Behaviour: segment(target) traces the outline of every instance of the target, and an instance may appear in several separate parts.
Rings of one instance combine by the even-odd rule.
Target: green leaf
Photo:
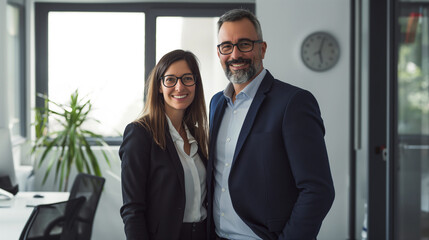
[[[95,156],[92,150],[90,145],[88,143],[85,138],[82,137],[81,139],[85,148],[87,154],[90,160],[91,165],[94,172],[96,176],[101,176],[101,172],[97,161]]]
[[[44,184],[55,165],[55,183],[59,178],[59,190],[64,184],[64,190],[67,190],[68,181],[73,165],[80,172],[85,172],[101,176],[101,172],[98,160],[92,150],[90,145],[85,137],[92,137],[98,145],[107,146],[101,135],[80,127],[85,123],[89,121],[100,123],[101,122],[90,117],[92,108],[92,104],[89,99],[81,98],[77,89],[70,95],[70,101],[66,104],[54,102],[45,94],[38,93],[37,96],[44,99],[44,107],[35,109],[35,120],[32,124],[35,128],[36,138],[31,149],[31,154],[36,154],[40,148],[44,148],[38,164],[39,168],[49,157],[49,160],[43,181]],[[48,120],[58,124],[59,130],[49,131],[48,124]],[[110,163],[109,158],[104,149],[101,149],[103,157],[110,167]]]

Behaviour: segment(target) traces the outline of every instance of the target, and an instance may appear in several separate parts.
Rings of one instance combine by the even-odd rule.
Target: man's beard
[[[236,84],[241,84],[245,83],[251,79],[256,73],[256,69],[251,60],[247,59],[239,58],[240,59],[233,60],[226,62],[225,74],[231,83]],[[234,74],[229,67],[231,64],[235,64],[236,63],[240,63],[249,64],[249,67],[246,69],[236,70]]]

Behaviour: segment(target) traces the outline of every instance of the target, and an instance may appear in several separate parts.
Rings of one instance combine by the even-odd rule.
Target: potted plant
[[[44,98],[45,102],[44,107],[36,108],[35,116],[36,118],[34,123],[36,136],[34,145],[30,153],[42,152],[40,158],[36,162],[37,168],[41,167],[42,163],[47,162],[47,168],[42,183],[44,184],[52,169],[55,169],[55,184],[59,180],[59,190],[64,186],[63,190],[66,191],[68,187],[69,177],[73,166],[75,166],[78,172],[84,172],[98,176],[102,176],[98,160],[90,146],[97,145],[108,146],[102,136],[84,128],[83,124],[91,120],[99,122],[99,121],[88,117],[92,107],[90,100],[86,100],[79,98],[78,90],[75,90],[70,97],[70,102],[66,104],[57,103],[49,99],[46,95],[38,94],[38,96]],[[58,122],[58,129],[48,129],[48,120]],[[104,158],[110,167],[110,162],[105,150],[101,149]],[[41,151],[36,150],[41,149]]]

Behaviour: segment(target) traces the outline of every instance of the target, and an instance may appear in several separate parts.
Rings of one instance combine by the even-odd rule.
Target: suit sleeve
[[[122,162],[121,163],[122,172],[121,173],[123,204],[120,210],[120,213],[124,223],[124,229],[128,240],[149,239],[148,234],[145,214],[147,207],[146,196],[147,182],[149,169],[150,151],[151,142],[150,142],[147,131],[141,126],[131,123],[126,128],[124,132],[123,142],[120,147],[119,154]]]
[[[331,207],[335,195],[324,138],[325,132],[318,105],[316,100],[310,92],[302,90],[296,93],[289,104],[284,115],[282,135],[283,135],[285,147],[289,158],[292,171],[299,194],[296,202],[293,208],[291,216],[278,239],[293,239],[308,240],[315,239],[320,229],[323,220]]]

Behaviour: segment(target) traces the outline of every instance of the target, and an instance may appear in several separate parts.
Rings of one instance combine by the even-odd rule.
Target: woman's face
[[[163,96],[165,103],[165,110],[168,116],[171,116],[177,114],[184,114],[185,110],[187,109],[194,99],[195,95],[195,84],[192,86],[185,86],[181,79],[177,79],[177,84],[173,87],[167,88],[162,82],[163,80],[161,80],[161,85],[159,92],[163,94]],[[164,76],[186,77],[185,74],[193,74],[185,60],[179,60],[170,65],[166,71]],[[167,77],[164,77],[165,81],[167,81]],[[182,80],[186,83],[185,79]],[[189,82],[189,79],[186,80]],[[189,83],[186,85],[190,85]]]

